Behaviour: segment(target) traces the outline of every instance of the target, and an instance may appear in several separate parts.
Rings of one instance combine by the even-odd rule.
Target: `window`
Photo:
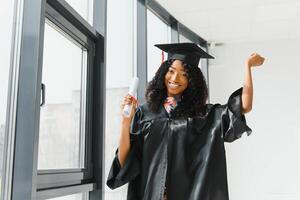
[[[162,60],[162,51],[153,45],[156,45],[154,44],[166,43],[170,43],[171,41],[171,29],[169,25],[164,22],[149,10],[147,10],[147,78],[148,82],[151,81],[157,70],[161,64]],[[167,58],[167,54],[165,52],[164,55],[165,59]]]
[[[59,199],[74,200],[94,198],[103,199],[99,188],[102,188],[103,129],[103,84],[105,67],[104,62],[104,36],[100,34],[105,32],[105,15],[93,15],[94,0],[56,0],[34,1],[14,0],[2,2],[0,9],[0,24],[3,29],[0,33],[0,38],[2,46],[0,54],[0,106],[1,110],[0,115],[0,199]],[[100,13],[105,13],[106,0],[95,0],[95,5]],[[90,21],[94,16],[95,22]]]
[[[94,190],[94,182],[90,182],[93,176],[92,167],[92,123],[93,109],[92,111],[93,78],[95,47],[95,36],[91,37],[72,23],[73,21],[66,18],[54,8],[55,6],[47,4],[46,9],[46,16],[44,29],[43,58],[41,80],[41,100],[39,126],[38,170],[37,185],[37,196],[40,198],[55,196],[55,191],[53,187],[58,188],[64,186],[77,185],[77,191],[75,188],[67,190],[64,194],[77,192],[84,192]],[[74,195],[66,199],[78,198],[78,195]],[[49,189],[48,194],[46,189]]]
[[[118,146],[121,124],[121,112],[120,108],[123,98],[128,91],[131,82],[135,72],[135,55],[134,51],[135,47],[134,17],[135,13],[134,9],[136,2],[129,0],[116,0],[114,1],[107,1],[107,38],[106,71],[106,112],[105,116],[106,120],[105,131],[106,129],[105,146],[106,155],[105,158],[105,173],[104,180],[106,180],[114,155],[115,151]],[[127,185],[115,190],[109,189],[105,184],[105,200],[113,200],[117,199],[119,200],[126,199],[126,195]]]
[[[10,188],[11,181],[10,177],[11,173],[11,162],[13,154],[13,134],[10,134],[9,128],[9,124],[12,123],[12,119],[15,113],[9,109],[14,100],[10,98],[9,94],[14,92],[11,83],[16,81],[16,77],[13,76],[13,72],[15,68],[16,64],[13,60],[14,60],[14,52],[12,46],[14,46],[14,40],[15,36],[18,32],[16,28],[19,22],[14,15],[17,15],[14,11],[16,1],[12,0],[13,1],[7,1],[1,2],[0,11],[0,26],[2,27],[0,33],[0,40],[1,44],[0,53],[0,115],[0,199],[5,199],[9,192],[7,188]]]
[[[57,27],[48,20],[45,25],[44,42],[44,50],[42,76],[42,81],[45,100],[43,107],[41,105],[40,114],[39,150],[38,157],[38,169],[53,169],[84,168],[85,133],[86,93],[85,87],[86,83],[87,59],[87,49],[83,47],[75,41],[69,37]]]

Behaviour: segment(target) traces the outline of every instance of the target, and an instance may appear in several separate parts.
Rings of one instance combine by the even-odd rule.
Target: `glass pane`
[[[3,158],[8,158],[4,153],[5,134],[6,122],[7,99],[9,78],[10,64],[11,51],[12,41],[13,15],[14,11],[14,1],[2,1],[0,8],[0,24],[1,28],[0,35],[0,41],[1,45],[0,52],[0,80],[1,84],[0,85],[0,197],[4,191],[1,191],[2,187],[2,181],[6,172],[2,171],[2,168],[5,161]]]
[[[80,194],[76,194],[59,197],[55,198],[48,199],[51,200],[88,200],[88,193],[78,193]]]
[[[85,122],[84,118],[85,110],[85,89],[87,58],[87,51],[69,38],[48,21],[45,25],[44,48],[43,63],[42,82],[45,86],[45,104],[41,106],[40,113],[39,147],[38,160],[38,169],[55,169],[80,168],[84,168],[84,148]]]
[[[127,0],[115,0],[113,1],[107,0],[107,34],[106,75],[106,122],[105,152],[107,152],[105,156],[105,179],[108,175],[110,166],[114,157],[114,153],[118,145],[120,133],[120,125],[121,121],[120,108],[122,98],[127,92],[133,76],[135,67],[134,56],[135,58],[135,38],[134,23],[135,11],[134,6],[137,1]],[[105,200],[126,200],[126,194],[127,186],[121,187],[120,189],[112,190],[105,185]],[[121,32],[122,37],[119,36]]]
[[[158,48],[154,46],[155,44],[164,43],[170,43],[171,41],[171,30],[170,26],[165,23],[159,18],[151,12],[152,11],[147,10],[147,49],[148,47],[147,55],[148,59],[147,60],[147,77],[148,83],[152,79],[155,74],[155,73],[161,64],[162,60],[162,51],[158,49]],[[164,53],[164,57],[166,58],[168,54]]]
[[[91,24],[93,24],[93,0],[66,0],[67,3],[74,9],[86,20]]]

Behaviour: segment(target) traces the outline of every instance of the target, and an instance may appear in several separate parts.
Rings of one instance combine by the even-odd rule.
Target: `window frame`
[[[93,27],[84,19],[64,0],[41,0],[43,1],[20,0],[23,4],[23,9],[22,13],[23,17],[22,31],[20,35],[20,59],[17,100],[16,106],[15,129],[15,139],[11,187],[11,196],[13,200],[24,199],[39,199],[52,198],[79,193],[89,193],[89,199],[103,199],[101,192],[103,187],[102,181],[104,149],[104,117],[105,81],[105,62],[104,58],[105,46],[105,36],[98,33],[105,33],[106,26],[103,19],[99,19],[94,16]],[[69,169],[37,170],[40,107],[41,91],[42,64],[44,39],[44,31],[46,18],[48,19],[78,43],[86,48],[88,52],[86,78],[86,122],[85,126],[86,130],[85,141],[85,168]],[[94,0],[94,9],[106,11],[106,0]],[[97,16],[105,17],[102,14]]]
[[[85,125],[85,143],[84,168],[72,169],[57,169],[37,170],[37,196],[38,198],[43,194],[45,189],[49,190],[48,195],[51,190],[47,189],[49,188],[66,186],[74,184],[81,184],[88,181],[93,178],[92,157],[91,153],[92,143],[91,121],[92,117],[92,85],[91,85],[93,78],[92,79],[95,51],[95,43],[94,39],[97,37],[90,37],[90,35],[85,34],[74,25],[75,23],[70,18],[68,19],[59,12],[57,11],[62,9],[59,4],[53,4],[53,0],[46,4],[45,13],[45,19],[49,20],[56,26],[62,30],[62,31],[81,45],[88,51],[87,56],[86,78],[86,96]],[[93,187],[77,187],[82,189],[86,188],[90,188],[94,189],[94,185]],[[70,11],[73,10],[69,7]]]
[[[81,73],[86,73],[85,81],[91,80],[92,74],[94,54],[95,48],[92,40],[81,32],[61,15],[51,6],[48,3],[46,6],[46,13],[45,18],[49,20],[62,31],[67,34],[66,38],[70,37],[84,47],[88,51],[87,56],[87,68],[83,68],[87,71]],[[38,180],[37,178],[38,189],[42,189],[43,187],[47,187],[47,184],[51,185],[56,182],[61,184],[59,185],[65,185],[63,180],[69,180],[66,182],[77,182],[83,179],[92,178],[91,161],[91,155],[86,152],[91,152],[87,149],[86,149],[84,157],[84,165],[87,168],[79,169],[56,169],[38,170]],[[86,91],[85,115],[85,134],[85,148],[91,148],[91,129],[88,123],[91,118],[91,96],[92,92],[88,90],[92,87],[87,87],[87,83],[85,87]],[[64,179],[60,179],[60,175],[61,177],[63,172]]]

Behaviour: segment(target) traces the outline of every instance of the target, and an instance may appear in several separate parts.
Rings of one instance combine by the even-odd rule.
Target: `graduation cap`
[[[153,45],[164,51],[168,53],[168,60],[173,59],[177,59],[182,61],[192,66],[194,66],[198,67],[199,62],[200,58],[214,58],[214,57],[210,55],[200,48],[197,44],[193,43],[171,43],[167,44],[159,44]]]

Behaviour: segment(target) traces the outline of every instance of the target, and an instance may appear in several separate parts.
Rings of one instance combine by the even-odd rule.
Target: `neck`
[[[180,93],[179,95],[174,95],[168,94],[168,97],[173,97],[177,100],[179,100],[181,97]]]

